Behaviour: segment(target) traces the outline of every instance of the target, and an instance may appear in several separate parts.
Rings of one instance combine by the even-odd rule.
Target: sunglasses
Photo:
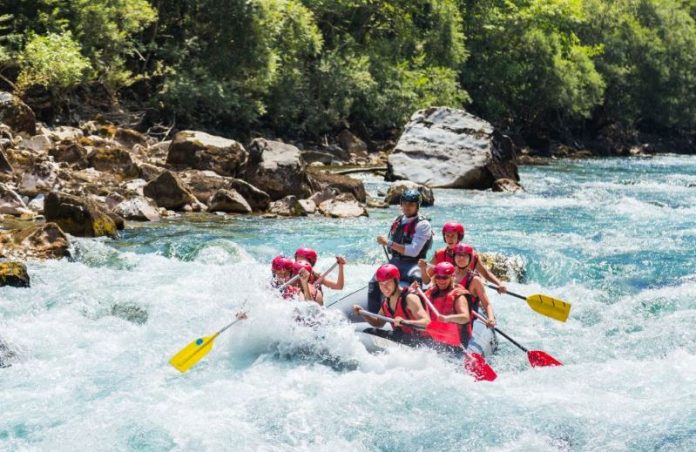
[[[434,278],[434,279],[439,280],[446,280],[451,278],[451,276],[445,275],[436,275]]]

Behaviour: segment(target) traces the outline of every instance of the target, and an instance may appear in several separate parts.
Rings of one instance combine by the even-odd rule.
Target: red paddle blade
[[[558,366],[564,365],[553,357],[542,351],[536,350],[532,350],[527,352],[528,359],[532,367]]]
[[[464,368],[469,373],[478,381],[494,381],[497,377],[496,373],[489,364],[485,361],[484,357],[477,353],[466,353],[464,360]]]
[[[455,324],[437,321],[431,321],[426,328],[426,332],[430,335],[432,339],[449,345],[460,346],[461,344],[459,325]]]

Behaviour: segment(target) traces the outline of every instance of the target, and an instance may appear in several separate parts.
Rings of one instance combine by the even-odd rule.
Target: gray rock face
[[[198,201],[188,187],[177,177],[169,171],[165,171],[155,179],[151,181],[144,187],[143,191],[144,195],[154,200],[159,207],[163,207],[170,210],[178,210],[189,204],[196,204]]]
[[[252,209],[247,201],[235,190],[220,189],[216,193],[210,200],[209,205],[209,211],[213,212],[216,211],[238,213],[251,213]]]
[[[505,178],[519,181],[513,148],[511,140],[494,129],[491,124],[465,111],[444,107],[434,107],[417,111],[411,118],[392,153],[388,158],[388,167],[387,180],[396,180],[403,179],[438,188],[490,189],[496,179]]]
[[[430,188],[411,181],[398,181],[391,184],[386,195],[384,202],[391,205],[400,204],[401,194],[408,189],[417,189],[420,193],[422,197],[422,206],[433,206],[435,201],[433,192]]]
[[[333,189],[338,193],[350,193],[360,202],[366,202],[366,193],[363,182],[359,179],[355,179],[345,175],[333,174],[314,169],[307,173],[309,181],[314,191],[321,191],[327,188]]]
[[[240,194],[248,203],[254,211],[265,211],[268,207],[271,201],[269,195],[243,180],[234,178],[221,176],[212,171],[189,170],[178,173],[178,175],[185,184],[190,188],[192,192],[200,202],[207,203],[220,189],[234,190]]]
[[[300,150],[295,146],[279,142],[257,138],[251,144],[249,148],[250,155],[247,167],[247,181],[270,195],[271,199],[277,200],[289,195],[305,198],[311,194],[305,171],[305,164],[302,159]]]
[[[197,131],[184,131],[177,133],[168,150],[167,164],[187,168],[203,170],[211,170],[223,176],[236,176],[240,174],[247,160],[248,154],[241,144],[233,140]]]

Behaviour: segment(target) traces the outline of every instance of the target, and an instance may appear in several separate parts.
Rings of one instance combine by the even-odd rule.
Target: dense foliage
[[[243,132],[265,129],[283,135],[316,138],[347,126],[374,134],[400,127],[414,110],[431,105],[465,107],[507,129],[529,133],[611,124],[669,134],[690,134],[696,129],[696,1],[690,0],[145,0],[0,0],[0,82],[21,94],[32,85],[44,86],[58,103],[79,85],[99,83],[116,97],[139,85],[139,101],[177,119],[177,124]]]

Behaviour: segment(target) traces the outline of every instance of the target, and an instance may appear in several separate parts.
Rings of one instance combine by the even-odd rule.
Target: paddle
[[[550,318],[563,322],[564,322],[568,319],[571,307],[571,304],[562,300],[554,298],[550,296],[541,294],[533,294],[526,297],[522,295],[513,292],[507,291],[507,294],[526,301],[530,308],[539,313]],[[496,290],[499,288],[492,284],[485,283],[488,287]]]
[[[500,334],[513,344],[525,352],[532,367],[562,366],[562,363],[543,351],[537,350],[529,350],[517,342],[505,333],[496,327],[492,327],[496,332]],[[487,320],[485,316],[477,312],[473,312],[474,316],[485,322]]]
[[[170,364],[182,373],[187,371],[194,366],[205,356],[212,350],[214,340],[222,333],[236,323],[244,319],[237,319],[230,323],[211,336],[206,336],[198,338],[187,345],[169,360]]]
[[[431,321],[431,325],[434,321],[441,329],[456,330],[459,340],[459,344],[465,351],[465,362],[464,367],[470,374],[474,375],[477,380],[481,380],[494,381],[497,375],[490,365],[486,362],[484,357],[478,353],[466,351],[462,344],[459,335],[459,328],[458,324],[442,322],[437,320]],[[418,294],[425,301],[431,311],[435,313],[438,317],[442,316],[420,287],[416,289]]]
[[[279,287],[278,288],[279,291],[281,291],[285,288],[299,279],[300,275],[298,274],[297,274],[290,279]],[[317,282],[320,282],[330,273],[338,266],[338,263],[336,262],[328,269],[322,274],[320,276],[317,280]]]

